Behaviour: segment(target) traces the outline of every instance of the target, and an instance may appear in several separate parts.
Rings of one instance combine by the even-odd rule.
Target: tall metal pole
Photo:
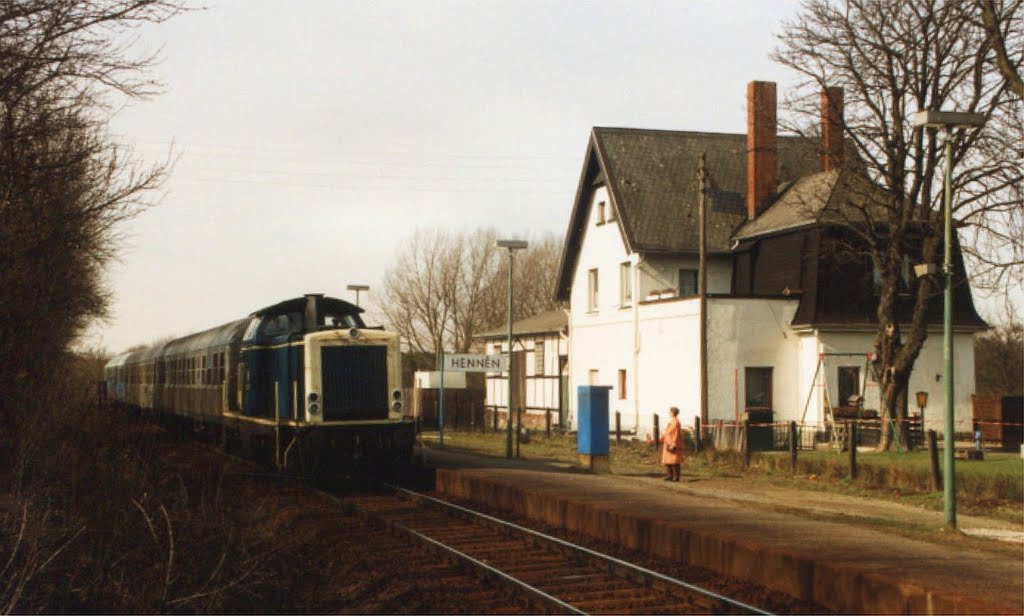
[[[509,259],[508,278],[508,352],[507,408],[508,410],[507,419],[506,458],[510,459],[513,457],[512,440],[513,394],[512,395],[513,379],[512,346],[513,342],[513,274],[514,252],[511,248],[508,252]]]
[[[944,291],[944,343],[943,347],[945,392],[944,502],[945,522],[949,526],[956,529],[956,506],[954,457],[955,449],[954,416],[953,349],[952,324],[953,282],[952,259],[952,188],[951,184],[952,148],[952,126],[947,128],[945,144],[944,213],[944,258],[943,265],[945,286]]]
[[[945,130],[944,216],[944,256],[943,263],[944,279],[943,344],[945,391],[944,476],[944,498],[945,520],[948,526],[956,529],[955,476],[954,459],[955,449],[954,412],[953,339],[952,333],[953,273],[952,251],[953,247],[952,214],[952,135],[955,128],[967,129],[984,127],[986,120],[985,114],[924,110],[915,113],[912,122],[915,127],[926,127]]]

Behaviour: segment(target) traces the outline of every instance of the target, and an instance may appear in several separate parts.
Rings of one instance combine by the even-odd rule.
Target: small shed
[[[570,407],[568,399],[568,314],[566,310],[557,309],[540,313],[513,323],[512,329],[513,407],[523,409],[522,424],[530,429],[544,429],[550,420],[552,427],[567,427],[570,419],[567,414]],[[486,373],[486,393],[485,406],[491,423],[497,414],[498,423],[503,425],[508,415],[508,374],[503,372]],[[508,354],[508,329],[506,325],[475,336],[486,344],[486,354]]]

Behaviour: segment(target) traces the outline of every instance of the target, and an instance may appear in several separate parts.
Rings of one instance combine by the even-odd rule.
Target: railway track
[[[335,499],[350,513],[380,528],[418,544],[448,561],[457,563],[479,576],[506,587],[538,609],[552,613],[569,614],[641,613],[648,614],[711,613],[764,614],[768,612],[702,588],[556,538],[426,495],[391,486],[391,493],[347,496]],[[452,588],[451,592],[463,593],[470,589]]]

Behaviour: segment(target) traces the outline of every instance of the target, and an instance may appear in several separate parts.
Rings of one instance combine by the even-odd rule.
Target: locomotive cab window
[[[297,313],[288,313],[265,317],[261,329],[261,333],[265,336],[272,337],[301,332],[303,328],[303,319],[301,314]]]
[[[359,328],[365,328],[365,325],[359,314],[347,313],[349,314],[330,314],[324,315],[322,326],[327,327],[332,327],[349,329],[354,327]]]

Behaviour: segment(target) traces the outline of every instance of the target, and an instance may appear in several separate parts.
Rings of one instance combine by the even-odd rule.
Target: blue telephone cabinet
[[[578,453],[591,456],[607,456],[609,452],[609,407],[608,402],[610,386],[588,386],[578,386],[578,434],[577,438],[578,448]]]

